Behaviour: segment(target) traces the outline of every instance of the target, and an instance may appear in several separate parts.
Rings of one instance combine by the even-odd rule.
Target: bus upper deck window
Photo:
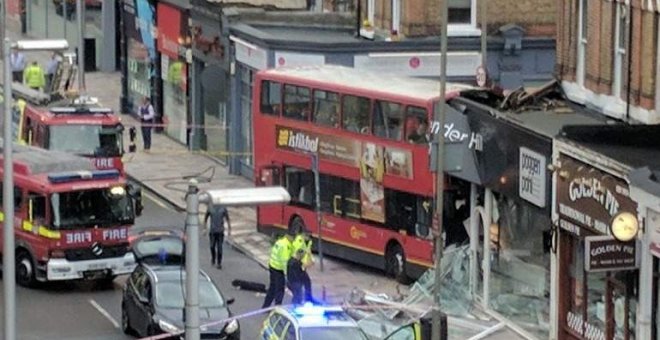
[[[285,85],[283,115],[288,118],[299,120],[308,121],[310,114],[310,90],[304,87],[289,85]]]
[[[263,81],[261,85],[261,98],[260,109],[263,114],[279,115],[281,106],[281,89],[282,85],[280,83],[269,81]]]
[[[370,108],[371,104],[368,98],[347,95],[343,97],[342,106],[343,118],[343,126],[346,130],[359,133],[367,134],[369,133],[370,119]]]
[[[426,110],[418,107],[408,107],[406,111],[406,123],[405,128],[406,136],[406,140],[411,143],[420,144],[425,144],[430,141],[429,132],[429,125]]]
[[[339,97],[337,93],[317,90],[318,91],[314,91],[313,114],[313,121],[318,125],[334,127],[339,127],[339,118],[340,114]]]

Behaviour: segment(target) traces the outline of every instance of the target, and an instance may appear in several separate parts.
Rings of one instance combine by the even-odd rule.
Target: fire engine
[[[28,287],[40,281],[76,280],[80,279],[110,281],[118,275],[131,273],[135,266],[135,259],[129,248],[128,235],[136,217],[141,214],[142,208],[140,189],[132,185],[115,169],[99,170],[94,168],[87,159],[68,153],[15,144],[13,152],[15,218],[14,223],[16,242],[16,279],[18,284]],[[0,220],[4,221],[4,213],[0,213]]]
[[[111,109],[102,107],[95,104],[78,100],[74,102],[66,102],[63,106],[61,101],[45,106],[40,106],[29,104],[16,108],[14,114],[14,128],[17,133],[16,140],[21,143],[40,147],[46,149],[71,153],[91,159],[95,168],[100,170],[115,169],[124,174],[122,158],[123,152],[123,126],[120,119]]]

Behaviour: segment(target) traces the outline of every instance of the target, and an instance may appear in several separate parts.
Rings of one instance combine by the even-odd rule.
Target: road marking
[[[101,306],[95,301],[91,299],[88,302],[108,320],[112,323],[115,328],[119,329],[120,327],[119,323]]]
[[[155,196],[143,191],[142,194],[155,203],[161,207],[168,210],[173,210],[168,206],[160,199]]]

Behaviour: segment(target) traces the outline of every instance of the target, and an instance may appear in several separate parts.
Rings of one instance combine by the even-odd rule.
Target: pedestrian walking
[[[138,113],[141,123],[141,130],[143,139],[144,151],[149,152],[151,145],[151,137],[152,127],[155,116],[155,112],[153,106],[150,101],[150,97],[143,97],[143,104],[139,108]]]
[[[25,84],[33,90],[42,91],[45,85],[45,78],[44,71],[41,66],[36,62],[38,61],[33,61],[29,66],[25,68],[23,75],[23,80]]]
[[[26,61],[25,56],[23,53],[13,49],[10,59],[12,74],[12,78],[13,82],[17,82],[22,83],[23,81],[23,74],[26,67]]]
[[[292,246],[292,241],[295,235],[291,230],[285,235],[277,240],[271,249],[271,253],[269,263],[269,272],[270,280],[269,285],[262,308],[270,307],[273,302],[277,305],[281,304],[284,296],[286,281],[285,273],[288,262],[291,256]]]
[[[292,304],[299,305],[303,303],[304,298],[303,294],[304,278],[305,272],[303,268],[302,259],[305,253],[304,249],[301,248],[293,252],[293,256],[289,260],[287,264],[286,278],[287,280],[287,286],[293,295],[292,300]]]
[[[302,232],[296,236],[292,244],[292,248],[294,253],[300,250],[304,252],[301,259],[302,265],[302,274],[303,294],[305,302],[310,302],[314,303],[315,301],[313,297],[311,279],[308,272],[308,269],[313,266],[314,262],[313,260],[311,246],[312,248],[312,243],[310,235],[306,232]]]
[[[204,224],[209,232],[209,239],[211,255],[211,261],[212,265],[216,265],[217,269],[222,269],[223,245],[224,241],[225,223],[226,222],[228,228],[230,228],[230,222],[228,212],[224,206],[214,204],[209,207],[204,219]]]
[[[46,90],[45,92],[49,93],[53,91],[53,80],[58,70],[60,61],[57,53],[52,53],[51,58],[48,62],[46,68]]]

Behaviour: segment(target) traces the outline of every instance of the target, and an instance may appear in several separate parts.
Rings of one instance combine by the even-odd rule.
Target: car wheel
[[[397,242],[387,247],[385,258],[385,271],[388,276],[393,278],[401,283],[408,283],[409,279],[406,273],[406,264],[405,255],[402,248]]]
[[[123,332],[128,335],[135,335],[135,332],[130,324],[130,320],[129,318],[127,309],[124,303],[122,303],[121,328],[122,327]]]
[[[296,235],[301,233],[306,230],[306,227],[304,222],[302,218],[298,216],[297,216],[293,218],[289,224],[288,229],[296,234]]]
[[[16,255],[16,281],[20,286],[27,287],[33,287],[36,283],[34,262],[33,262],[32,258],[28,252],[24,250],[20,250]]]

